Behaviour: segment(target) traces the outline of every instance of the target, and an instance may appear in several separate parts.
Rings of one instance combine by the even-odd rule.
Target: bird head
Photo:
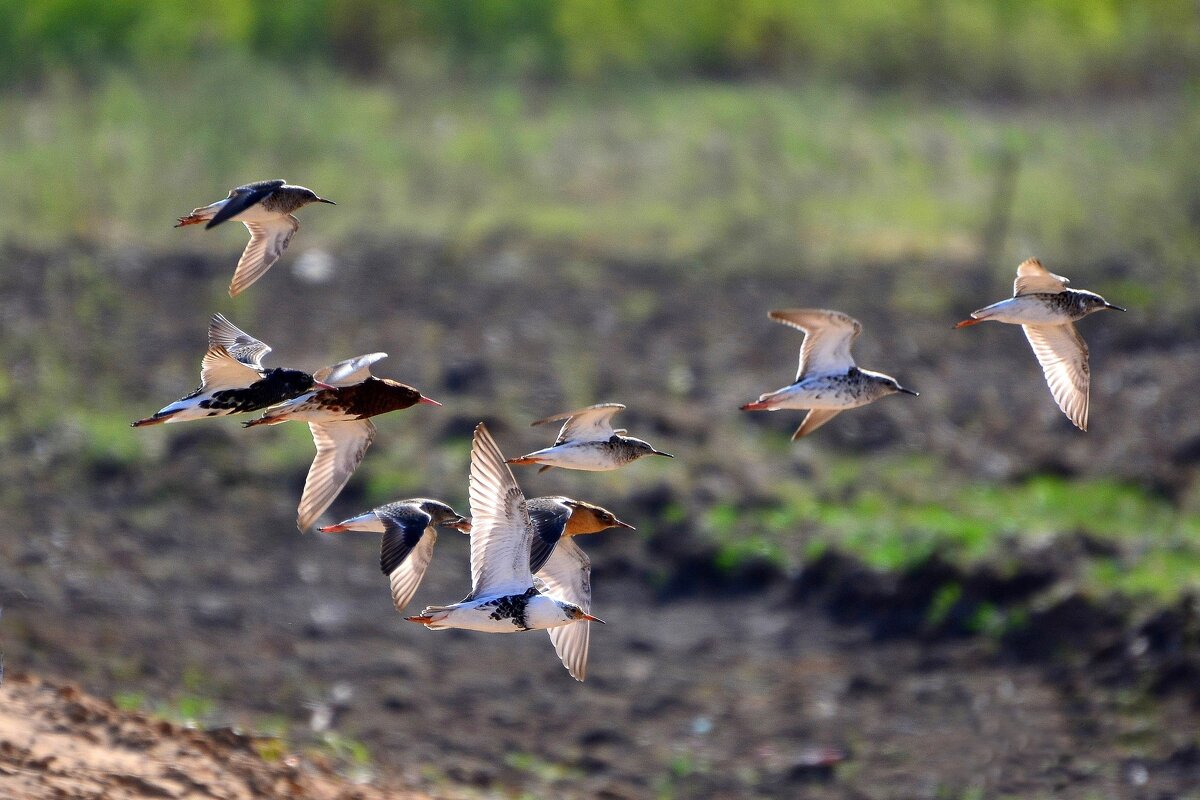
[[[570,500],[566,502],[572,509],[572,514],[567,523],[565,533],[572,535],[594,533],[615,527],[637,530],[635,527],[618,519],[613,513],[602,507],[582,501]]]
[[[436,500],[424,499],[417,501],[422,510],[431,516],[431,524],[444,526],[453,528],[465,533],[469,533],[471,526],[470,520],[457,513],[454,509],[446,504]]]
[[[565,614],[568,621],[574,621],[585,620],[591,622],[597,622],[602,624],[606,624],[604,621],[587,613],[580,607],[571,603],[559,602],[559,605]]]

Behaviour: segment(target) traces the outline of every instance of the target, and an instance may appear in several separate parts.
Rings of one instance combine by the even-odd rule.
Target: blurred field
[[[466,797],[910,796],[931,798],[1197,796],[1200,551],[1200,306],[1199,25],[1192,4],[1095,1],[886,3],[610,3],[212,3],[202,17],[184,5],[66,0],[29,5],[0,1],[0,186],[0,280],[0,448],[0,501],[16,534],[0,538],[3,663],[78,681],[128,707],[204,725],[236,723],[315,751],[350,774]],[[329,517],[414,494],[441,497],[465,512],[469,431],[485,419],[507,453],[534,449],[550,434],[528,420],[604,399],[628,403],[627,427],[680,457],[605,474],[517,474],[531,496],[562,492],[604,504],[639,527],[638,534],[595,537],[597,609],[607,619],[584,687],[567,679],[543,637],[430,636],[390,611],[372,537],[299,536],[290,522],[313,446],[302,425],[244,432],[230,419],[133,432],[127,425],[194,387],[208,315],[217,310],[275,347],[271,363],[310,369],[359,352],[389,351],[377,372],[411,383],[446,405],[393,414]],[[1029,255],[1131,310],[1083,321],[1094,373],[1091,432],[1075,432],[1055,409],[1023,336],[1004,326],[949,330],[965,313],[1009,293],[1014,264]],[[770,307],[837,307],[864,321],[858,360],[922,391],[842,415],[809,441],[787,441],[801,414],[740,414],[736,406],[791,380],[801,336],[765,319]],[[240,227],[173,230],[174,218],[248,180],[285,176],[339,202],[301,212],[302,229],[279,264],[236,302],[224,292],[245,236]],[[465,543],[447,533],[419,604],[465,591]],[[836,769],[811,769],[804,759],[824,745],[848,756]]]

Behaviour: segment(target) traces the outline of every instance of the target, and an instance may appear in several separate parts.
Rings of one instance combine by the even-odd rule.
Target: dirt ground
[[[338,293],[276,267],[253,297],[227,309],[225,261],[194,256],[87,254],[67,263],[35,254],[7,253],[0,297],[14,379],[44,375],[48,364],[92,376],[93,385],[70,384],[72,414],[85,414],[87,393],[120,400],[137,419],[192,387],[208,312],[220,310],[276,347],[280,362],[307,367],[380,347],[392,353],[379,372],[411,382],[446,405],[425,417],[386,421],[364,467],[331,511],[333,519],[366,509],[364,484],[375,474],[402,495],[433,495],[465,507],[465,437],[482,418],[512,450],[539,440],[525,422],[589,397],[627,402],[630,429],[682,456],[658,473],[637,465],[612,476],[518,475],[530,495],[566,492],[603,504],[655,534],[614,532],[584,542],[594,561],[594,610],[610,623],[593,631],[588,681],[571,681],[543,633],[504,637],[423,630],[392,611],[373,536],[299,535],[291,524],[311,449],[305,443],[286,464],[255,461],[256,439],[233,424],[196,422],[151,432],[136,460],[96,451],[70,414],[17,431],[10,441],[26,457],[6,463],[0,494],[12,528],[0,541],[0,636],[7,669],[80,684],[97,696],[135,695],[171,709],[187,698],[203,698],[208,725],[283,732],[289,749],[318,753],[330,733],[369,752],[365,763],[330,762],[384,789],[400,785],[441,797],[515,797],[1144,798],[1200,797],[1195,619],[1186,608],[1166,635],[1068,611],[1021,643],[914,633],[888,613],[905,598],[889,577],[766,571],[720,579],[706,563],[688,523],[707,503],[769,494],[773,475],[821,455],[807,446],[769,455],[747,446],[746,431],[797,422],[736,415],[736,405],[789,380],[800,338],[765,320],[765,309],[804,302],[850,309],[866,323],[859,363],[890,371],[924,392],[918,403],[892,398],[827,425],[821,446],[852,452],[935,452],[971,477],[1000,480],[1043,471],[1136,478],[1172,497],[1192,486],[1200,422],[1172,412],[1193,395],[1193,371],[1143,397],[1138,381],[1155,363],[1200,364],[1193,320],[1164,320],[1182,344],[1147,343],[1115,324],[1088,327],[1094,362],[1093,430],[1084,441],[1060,421],[1019,333],[986,330],[973,342],[949,337],[954,308],[972,309],[1004,293],[1008,278],[979,272],[938,300],[936,315],[901,327],[887,309],[916,303],[897,279],[883,275],[869,297],[844,288],[839,276],[684,279],[614,262],[592,270],[503,248],[467,258],[430,247],[364,248],[337,264]],[[113,751],[107,770],[185,797],[190,788],[163,765],[131,770],[125,726],[170,761],[244,752],[243,740],[162,727],[75,694],[9,676],[2,719],[16,727],[16,705],[50,702],[39,728],[4,728],[0,782],[48,780],[57,761],[33,768],[67,735]],[[295,779],[313,797],[377,797],[313,769],[260,763],[247,754],[213,797],[240,797],[251,772],[272,788]],[[446,532],[414,605],[458,599],[468,588],[466,540]],[[1035,418],[1008,413],[1026,383]],[[723,328],[699,324],[688,311],[707,305]],[[1120,415],[1130,401],[1146,407],[1134,430]],[[558,268],[533,304],[526,284]],[[118,419],[111,434],[116,453],[131,431]],[[684,522],[664,523],[668,508],[683,508]],[[72,703],[85,709],[86,725],[72,722]]]

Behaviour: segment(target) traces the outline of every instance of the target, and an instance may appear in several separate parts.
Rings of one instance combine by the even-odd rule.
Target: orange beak
[[[588,621],[592,622],[596,622],[602,624],[606,624],[603,620],[589,614],[583,613],[581,618]]]
[[[421,404],[426,404],[436,406],[443,406],[440,402],[424,396],[421,396],[418,402]]]

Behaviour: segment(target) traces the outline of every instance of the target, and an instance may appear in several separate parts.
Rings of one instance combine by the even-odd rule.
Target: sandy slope
[[[228,730],[198,731],[121,710],[70,685],[58,685],[24,675],[8,676],[0,690],[0,796],[14,800],[30,798],[219,798],[229,800],[248,798],[311,798],[315,800],[374,800],[378,798],[422,798],[426,795],[353,785],[324,767],[293,756],[272,764],[257,756],[252,739]]]

